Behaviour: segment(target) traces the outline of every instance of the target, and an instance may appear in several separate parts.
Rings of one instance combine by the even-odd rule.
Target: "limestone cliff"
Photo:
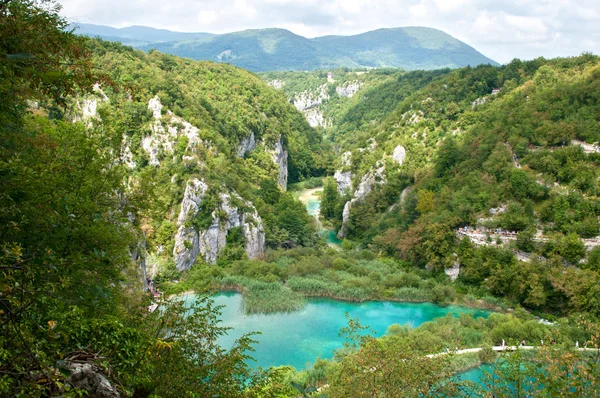
[[[251,131],[249,136],[248,136],[241,140],[236,149],[236,156],[239,157],[243,157],[248,153],[252,152],[256,147],[256,141],[254,132]]]
[[[311,127],[321,127],[326,128],[329,124],[328,120],[325,117],[321,108],[321,104],[329,99],[328,88],[328,84],[323,84],[315,90],[307,90],[299,93],[292,97],[290,101],[298,110],[302,112]]]
[[[288,174],[288,151],[284,147],[281,135],[276,142],[274,147],[271,149],[269,151],[272,157],[273,161],[277,166],[279,170],[278,180],[278,184],[283,190],[287,190]]]
[[[245,250],[249,258],[255,259],[263,255],[265,247],[265,235],[262,221],[252,203],[245,201],[235,193],[222,193],[218,195],[220,202],[217,209],[211,213],[212,222],[208,228],[199,230],[189,223],[195,217],[208,190],[208,185],[201,180],[193,179],[187,184],[178,219],[178,230],[175,237],[175,245],[173,253],[177,269],[181,271],[191,268],[198,256],[202,256],[207,263],[215,263],[219,253],[226,245],[228,232],[233,228],[241,227],[245,241]],[[232,202],[241,203],[242,207],[236,207]]]
[[[401,145],[397,145],[390,155],[384,155],[369,172],[363,175],[358,186],[352,195],[352,199],[345,204],[343,214],[342,226],[338,233],[338,238],[342,239],[347,235],[347,231],[350,219],[351,208],[354,203],[364,200],[377,184],[381,184],[385,183],[385,179],[386,159],[390,159],[394,162],[401,166],[404,162],[407,154],[406,149]],[[352,187],[352,172],[341,170],[337,170],[334,176],[338,187],[338,191],[342,194]],[[345,168],[351,166],[352,161],[350,152],[345,152],[342,156],[342,164]],[[369,147],[359,149],[360,152],[371,151],[377,149],[377,144],[373,139]]]
[[[160,164],[159,157],[161,152],[168,153],[172,153],[179,137],[183,136],[187,137],[188,143],[188,147],[192,148],[202,142],[199,136],[199,129],[183,119],[168,111],[163,116],[162,105],[158,96],[149,100],[148,109],[152,111],[154,120],[150,127],[151,133],[142,139],[142,147],[148,154],[150,159],[149,164],[156,166]]]
[[[351,81],[344,83],[336,87],[336,92],[339,96],[344,97],[350,98],[354,96],[360,89],[363,85],[365,83],[358,81]]]

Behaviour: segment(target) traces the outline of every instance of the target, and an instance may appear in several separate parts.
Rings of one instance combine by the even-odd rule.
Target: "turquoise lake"
[[[341,328],[347,325],[345,313],[349,313],[350,317],[359,319],[362,325],[369,325],[380,336],[384,335],[388,327],[393,324],[407,324],[414,328],[423,323],[451,313],[457,316],[462,313],[471,313],[478,317],[486,317],[490,312],[455,306],[442,307],[429,303],[409,303],[375,302],[351,303],[325,299],[309,299],[305,308],[297,312],[262,315],[245,315],[242,310],[242,296],[237,293],[221,293],[212,297],[216,304],[226,306],[222,309],[221,326],[232,327],[227,336],[220,338],[219,342],[223,348],[230,348],[241,335],[255,331],[263,333],[253,338],[261,343],[255,346],[256,351],[250,355],[256,360],[249,363],[254,367],[265,367],[284,365],[291,365],[299,369],[304,369],[314,363],[317,358],[331,358],[335,349],[342,347],[343,341],[338,335]]]

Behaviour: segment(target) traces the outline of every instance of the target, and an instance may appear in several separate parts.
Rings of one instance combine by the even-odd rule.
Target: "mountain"
[[[211,37],[215,35],[208,33],[190,33],[178,32],[142,26],[133,26],[122,28],[115,28],[108,26],[92,24],[78,23],[69,25],[69,30],[75,30],[76,34],[92,37],[99,37],[105,40],[112,41],[119,41],[126,45],[139,46],[152,43],[199,39]]]
[[[355,69],[360,68],[401,68],[407,70],[454,68],[484,64],[499,65],[466,44],[439,30],[423,27],[409,27],[377,30],[351,36],[326,36],[309,39],[283,29],[268,29],[248,30],[218,35],[206,33],[182,33],[137,26],[119,29],[98,25],[79,24],[76,33],[93,37],[98,36],[106,40],[117,41],[144,50],[156,49],[162,52],[192,59],[224,62],[256,72],[273,71],[327,69],[343,67]]]

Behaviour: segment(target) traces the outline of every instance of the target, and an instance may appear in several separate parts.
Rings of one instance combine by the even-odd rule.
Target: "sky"
[[[485,55],[501,63],[506,63],[515,58],[525,60],[543,56],[547,58],[578,55],[585,51],[600,54],[600,0],[58,0],[63,6],[62,14],[72,22],[90,23],[120,27],[140,25],[185,32],[225,33],[248,29],[278,27],[306,37],[329,35],[352,35],[376,29],[409,26],[424,26],[439,29],[472,46]]]

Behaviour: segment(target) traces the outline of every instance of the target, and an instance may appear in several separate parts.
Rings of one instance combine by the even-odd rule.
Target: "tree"
[[[335,217],[336,211],[340,198],[337,188],[337,184],[334,180],[329,178],[330,179],[326,179],[323,191],[323,195],[321,199],[321,203],[320,212],[326,219],[331,219]]]
[[[434,198],[435,196],[434,192],[429,190],[418,190],[418,198],[417,203],[416,210],[422,214],[426,214],[433,211],[435,208]]]

